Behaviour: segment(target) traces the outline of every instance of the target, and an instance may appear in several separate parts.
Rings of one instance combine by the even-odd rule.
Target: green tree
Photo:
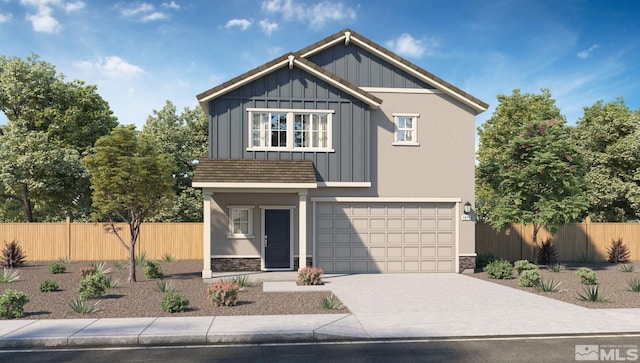
[[[115,234],[120,242],[129,251],[129,282],[136,282],[135,265],[135,247],[139,237],[140,227],[145,218],[152,216],[165,206],[171,203],[173,179],[173,160],[169,155],[160,153],[158,148],[151,139],[144,134],[136,131],[134,126],[114,128],[110,134],[102,137],[97,141],[92,154],[85,158],[84,162],[90,172],[93,195],[93,205],[99,216],[108,220],[108,231]],[[127,222],[129,231],[129,239],[125,242],[126,236],[116,227],[115,222]]]
[[[631,111],[620,97],[614,102],[605,104],[601,101],[596,102],[593,106],[584,108],[584,116],[578,120],[575,133],[579,145],[584,153],[588,168],[585,178],[588,183],[589,215],[594,222],[621,222],[640,219],[640,111],[636,112]]]
[[[36,220],[61,220],[68,216],[75,219],[86,217],[89,211],[91,202],[88,175],[76,160],[100,138],[118,124],[107,103],[96,92],[96,87],[79,81],[65,82],[63,75],[57,74],[53,65],[39,60],[37,54],[23,58],[0,56],[0,109],[7,117],[9,124],[0,129],[0,147],[5,158],[0,163],[0,173],[6,176],[0,183],[0,195],[4,196],[0,202],[0,219],[13,221],[22,219],[30,222]],[[65,178],[69,168],[74,170]]]
[[[533,225],[533,233],[534,263],[537,258],[537,236],[541,226],[554,233],[563,225],[574,221],[587,207],[584,191],[584,163],[577,146],[570,138],[570,130],[559,120],[553,119],[548,121],[535,121],[522,127],[519,134],[504,149],[504,163],[495,175],[483,181],[492,186],[496,194],[495,207],[489,215],[489,223],[496,229],[502,229],[513,223]]]
[[[514,138],[518,136],[522,127],[537,120],[546,120],[555,119],[565,121],[548,89],[542,89],[540,94],[523,94],[516,88],[511,95],[497,95],[499,103],[491,117],[478,128],[479,142],[477,157],[478,163],[476,170],[476,214],[479,221],[488,221],[490,218],[489,214],[497,208],[496,201],[498,196],[494,187],[484,182],[493,175],[497,174],[506,161],[504,152],[504,148],[513,142]]]
[[[207,153],[208,125],[206,116],[200,107],[193,110],[186,108],[178,116],[176,108],[170,101],[166,101],[164,107],[158,111],[154,110],[153,114],[149,116],[143,129],[143,133],[153,139],[159,146],[162,152],[173,156],[175,162],[174,173],[175,185],[174,183],[175,202],[170,206],[161,210],[149,220],[160,221],[192,222],[202,221],[202,194],[199,189],[195,189],[191,186],[198,158]]]

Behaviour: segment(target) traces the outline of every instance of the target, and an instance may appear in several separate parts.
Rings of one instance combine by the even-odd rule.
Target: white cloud
[[[345,6],[342,2],[333,2],[325,1],[312,5],[305,3],[301,4],[293,0],[264,0],[262,3],[262,9],[269,13],[276,14],[280,14],[285,20],[292,21],[296,21],[310,24],[313,28],[319,28],[332,21],[349,20],[353,20],[357,17],[356,12],[353,8]]]
[[[406,56],[410,57],[419,58],[425,53],[426,47],[423,41],[418,39],[413,38],[409,33],[403,33],[396,39],[386,42],[386,45],[390,48],[396,53],[402,56]],[[432,42],[435,46],[438,42]]]
[[[124,6],[121,4],[116,5],[116,8],[118,8],[122,17],[129,18],[133,18],[141,22],[148,22],[167,19],[170,16],[166,13],[162,12],[156,10],[154,5],[150,3],[142,2],[144,3],[138,3],[131,6]],[[177,6],[174,2],[168,4],[163,2],[162,6],[166,8],[170,8],[177,9],[179,8],[172,6],[172,3]]]
[[[67,3],[64,5],[65,11],[70,12],[76,11],[81,9],[85,7],[86,4],[82,1],[74,1],[76,2],[71,2]]]
[[[595,44],[590,47],[589,48],[578,53],[577,52],[577,57],[581,59],[585,59],[589,57],[593,51],[599,47],[599,45]]]
[[[180,6],[174,1],[172,1],[168,3],[166,2],[161,5],[162,7],[176,9],[176,10],[180,9]]]
[[[246,19],[231,19],[226,23],[225,28],[230,29],[236,27],[243,31],[247,29],[251,26],[252,22],[250,20]]]
[[[6,14],[0,13],[0,24],[8,22],[12,18],[12,14],[8,13]]]
[[[37,32],[54,33],[58,32],[61,28],[60,23],[51,15],[52,9],[48,7],[43,7],[39,9],[38,8],[38,12],[34,14],[27,13],[26,19],[32,23],[33,30]]]
[[[278,24],[274,22],[269,22],[269,20],[267,19],[263,19],[261,20],[260,20],[259,24],[263,32],[267,34],[267,35],[271,35],[273,31],[274,31],[278,28]]]
[[[133,78],[146,72],[140,67],[130,64],[125,60],[117,56],[110,56],[105,58],[101,58],[94,62],[86,60],[77,61],[73,63],[75,67],[85,71],[94,72],[98,72],[105,76],[113,78]]]

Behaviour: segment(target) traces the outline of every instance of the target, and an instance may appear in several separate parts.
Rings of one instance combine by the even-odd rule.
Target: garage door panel
[[[316,264],[327,272],[349,273],[364,272],[455,272],[455,205],[451,203],[316,203]]]

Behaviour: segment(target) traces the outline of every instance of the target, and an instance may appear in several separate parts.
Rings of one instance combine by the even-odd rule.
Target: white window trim
[[[333,142],[332,132],[333,118],[334,110],[312,109],[291,109],[269,108],[246,108],[248,115],[248,141],[246,151],[290,151],[313,152],[334,152],[332,140]],[[253,112],[268,113],[287,113],[287,147],[257,147],[253,146],[252,131],[252,126]],[[294,139],[294,113],[315,114],[327,114],[327,148],[294,147],[293,141]]]
[[[417,113],[393,113],[392,115],[394,119],[394,125],[393,146],[419,146],[418,137],[418,118],[421,116]],[[413,131],[414,140],[410,142],[403,141],[397,141],[398,133],[398,129],[399,117],[410,117],[414,118],[413,126],[414,125]]]
[[[228,228],[227,239],[248,239],[255,238],[253,231],[253,209],[256,207],[252,205],[228,205]],[[233,210],[248,210],[248,234],[233,233]]]

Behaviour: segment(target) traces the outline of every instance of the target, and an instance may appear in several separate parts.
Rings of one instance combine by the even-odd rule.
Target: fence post
[[[69,259],[72,259],[71,252],[71,219],[70,217],[66,217],[67,233],[67,248],[68,252],[67,257],[68,255]]]

